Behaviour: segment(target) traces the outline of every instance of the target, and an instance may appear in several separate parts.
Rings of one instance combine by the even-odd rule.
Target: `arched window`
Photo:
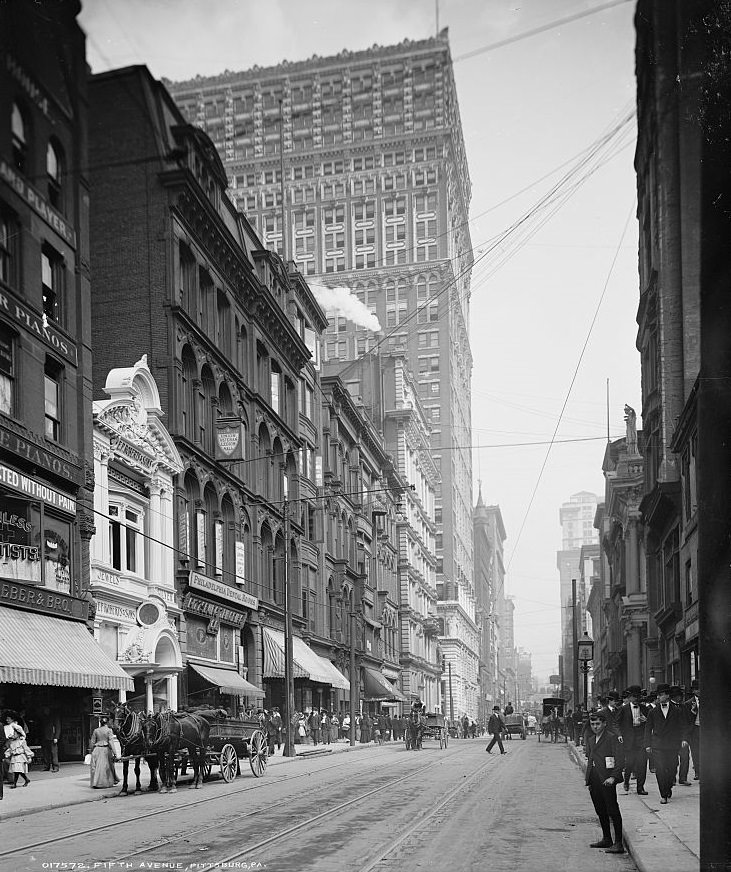
[[[270,494],[270,498],[275,501],[281,501],[284,497],[283,493],[284,489],[284,463],[285,461],[282,442],[276,437],[272,445],[271,466],[270,481],[271,485]]]
[[[52,206],[59,211],[63,211],[64,204],[63,200],[62,177],[65,170],[63,152],[59,144],[52,139],[48,142],[46,158],[46,167],[48,191],[48,199]]]
[[[249,373],[248,362],[248,339],[247,332],[243,324],[238,331],[238,365],[239,371],[244,382],[248,384]]]
[[[216,297],[216,342],[219,349],[229,358],[231,349],[231,308],[225,293],[219,290]]]
[[[205,486],[204,497],[205,525],[205,556],[203,562],[205,566],[205,573],[212,577],[222,575],[223,549],[223,531],[220,516],[218,510],[218,501],[215,489],[210,483]]]
[[[181,550],[184,556],[191,559],[194,566],[201,568],[205,562],[206,533],[205,526],[205,512],[201,501],[200,486],[197,478],[193,472],[187,471],[185,478],[185,519],[184,532],[180,539],[185,538],[185,542],[181,542]]]
[[[259,459],[257,463],[257,492],[264,497],[269,497],[269,472],[271,461],[271,446],[269,434],[266,426],[263,424],[259,426],[258,453]]]
[[[259,597],[268,601],[272,601],[273,591],[273,580],[272,573],[274,552],[273,554],[273,543],[271,531],[268,524],[264,523],[261,528],[260,561],[260,574],[258,592]]]
[[[201,407],[199,421],[199,441],[204,449],[213,455],[215,449],[214,414],[214,400],[217,400],[216,394],[215,383],[211,369],[206,364],[201,371],[201,391],[199,395]]]
[[[184,346],[182,354],[182,367],[180,401],[181,430],[186,437],[192,441],[196,439],[196,390],[195,385],[197,378],[197,366],[194,354],[189,346]]]
[[[253,590],[255,581],[252,573],[251,552],[252,545],[251,532],[247,518],[242,519],[241,542],[243,550],[243,564],[244,562],[243,577],[239,575],[235,578],[238,585],[244,586],[248,589]]]
[[[222,572],[224,581],[234,584],[236,572],[236,529],[234,507],[230,496],[226,494],[223,498],[221,504],[222,540]]]
[[[178,303],[185,308],[191,315],[195,314],[197,310],[196,291],[197,287],[196,282],[196,262],[191,250],[182,240],[179,244],[178,285]]]
[[[25,175],[28,171],[28,127],[27,116],[25,112],[17,102],[14,102],[12,107],[11,122],[11,130],[13,161],[16,169]]]
[[[335,640],[337,637],[336,635],[339,628],[337,624],[336,593],[334,589],[333,579],[331,577],[328,582],[326,594],[327,598],[326,602],[327,608],[327,625],[330,638]]]
[[[276,535],[272,566],[272,599],[275,604],[282,605],[284,587],[283,583],[284,569],[284,558],[285,554],[284,539],[280,531]]]

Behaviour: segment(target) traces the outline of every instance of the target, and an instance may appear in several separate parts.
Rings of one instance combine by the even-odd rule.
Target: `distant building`
[[[577,605],[581,600],[580,580],[581,572],[581,546],[598,543],[598,534],[593,525],[598,500],[597,495],[583,491],[572,495],[568,502],[562,504],[559,514],[562,531],[562,548],[557,554],[557,566],[560,577],[561,631],[564,675],[564,684],[570,689],[573,684],[574,656],[572,636],[573,628],[571,607],[572,601],[572,581],[576,579],[577,591]],[[580,638],[586,628],[586,624],[583,607],[577,606],[577,630]],[[583,601],[584,608],[588,596],[587,591]]]

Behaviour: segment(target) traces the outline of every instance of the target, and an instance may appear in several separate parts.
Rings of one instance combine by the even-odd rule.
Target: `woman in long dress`
[[[27,775],[29,763],[33,756],[26,742],[26,735],[24,730],[13,715],[8,714],[5,719],[6,723],[4,730],[6,741],[5,755],[9,760],[9,772],[13,774],[13,782],[11,789],[16,788],[19,776],[23,776],[25,787],[31,782]]]
[[[93,732],[91,739],[90,784],[91,788],[105,788],[110,787],[119,782],[114,768],[113,755],[111,740],[114,734],[109,726],[107,717],[101,717],[99,726]]]

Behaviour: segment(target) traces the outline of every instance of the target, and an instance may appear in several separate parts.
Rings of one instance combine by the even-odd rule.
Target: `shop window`
[[[37,585],[41,583],[42,554],[39,545],[41,522],[40,504],[18,498],[11,493],[0,488],[0,562],[3,578]]]
[[[0,211],[0,281],[14,287],[18,287],[19,275],[20,225],[16,217],[8,211]]]
[[[59,211],[63,211],[63,200],[62,177],[64,167],[63,152],[58,144],[52,140],[47,145],[46,165],[48,192],[48,199],[52,206]]]
[[[70,593],[71,524],[45,511],[43,521],[43,531],[42,544],[44,560],[44,583],[46,587],[66,593]]]
[[[13,161],[15,168],[21,173],[26,174],[28,170],[28,126],[26,114],[17,102],[14,102],[12,107],[11,124],[11,130]]]
[[[16,365],[15,352],[16,335],[5,325],[0,322],[0,412],[12,417],[15,411],[15,394],[16,390],[15,379],[15,369]]]
[[[45,436],[50,439],[57,442],[62,441],[62,400],[63,368],[51,360],[47,359],[44,372]]]
[[[64,265],[63,258],[53,249],[49,245],[44,245],[41,256],[42,292],[42,301],[44,317],[63,325],[64,321]]]

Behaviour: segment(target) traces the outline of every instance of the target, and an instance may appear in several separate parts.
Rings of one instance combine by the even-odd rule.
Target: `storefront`
[[[363,690],[362,697],[370,712],[375,712],[382,708],[397,709],[400,704],[409,703],[409,699],[379,670],[364,666],[362,670],[362,686]]]
[[[328,659],[319,655],[298,636],[292,635],[295,710],[302,711],[314,708],[338,712],[350,694],[350,682]],[[263,673],[267,705],[278,705],[284,711],[285,644],[283,631],[272,627],[262,627]]]
[[[183,603],[185,626],[185,652],[187,669],[185,675],[185,699],[188,707],[205,705],[226,708],[233,716],[242,710],[258,707],[265,693],[244,678],[242,634],[252,612],[258,610],[258,600],[246,592],[196,572],[189,572]]]
[[[59,760],[77,760],[83,758],[88,744],[89,731],[96,723],[92,716],[94,710],[93,699],[111,691],[119,694],[132,689],[133,683],[118,664],[107,655],[87,629],[89,602],[48,589],[3,579],[0,583],[0,709],[21,712],[29,728],[29,745],[41,745],[44,725],[51,719],[60,722]]]

